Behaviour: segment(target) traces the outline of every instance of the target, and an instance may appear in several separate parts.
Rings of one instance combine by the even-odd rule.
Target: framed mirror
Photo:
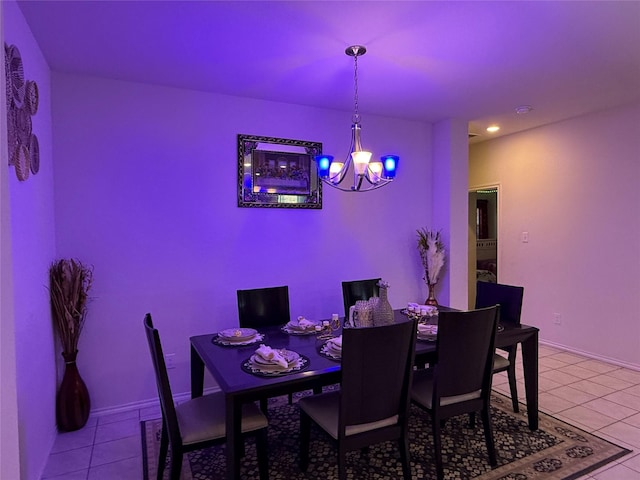
[[[322,144],[317,142],[238,134],[238,207],[287,208],[322,209],[322,183],[319,179],[315,160],[315,156],[322,153]]]

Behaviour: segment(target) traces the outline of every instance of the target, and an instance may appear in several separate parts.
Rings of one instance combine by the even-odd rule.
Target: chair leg
[[[475,428],[476,420],[476,412],[473,412],[469,413],[469,428]]]
[[[338,447],[338,476],[339,480],[346,480],[346,450],[343,445],[339,444]]]
[[[309,461],[310,430],[311,426],[311,419],[306,413],[301,410],[300,413],[300,459],[299,466],[302,471],[306,471],[308,467]]]
[[[172,447],[171,453],[170,476],[169,475],[170,480],[180,480],[181,474],[181,470],[182,462],[183,458],[182,451],[175,451]]]
[[[516,366],[517,348],[517,344],[507,349],[508,354],[509,366],[507,370],[507,374],[508,378],[513,409],[515,413],[519,413],[519,405],[517,392],[516,373]]]
[[[268,400],[267,398],[263,398],[261,399],[260,400],[260,410],[266,415],[268,412]]]
[[[268,452],[267,429],[265,428],[256,433],[256,446],[260,479],[261,480],[268,480],[269,476],[268,465]]]
[[[507,371],[508,378],[513,409],[515,413],[519,413],[519,406],[517,390],[516,377],[515,366],[512,362]]]
[[[441,421],[434,418],[432,420],[433,438],[435,455],[436,465],[436,472],[438,480],[443,480],[444,476],[443,465],[441,453]]]
[[[402,435],[399,441],[399,446],[403,471],[403,476],[404,480],[411,480],[412,476],[411,471],[410,459],[409,442],[408,433],[405,431]]]
[[[165,467],[168,448],[168,435],[163,421],[161,432],[161,436],[159,456],[158,464],[157,477],[158,480],[162,480]]]
[[[492,430],[492,426],[490,412],[490,408],[488,404],[483,409],[481,414],[484,428],[484,433],[486,442],[490,465],[495,467],[497,464],[497,460],[495,447]]]

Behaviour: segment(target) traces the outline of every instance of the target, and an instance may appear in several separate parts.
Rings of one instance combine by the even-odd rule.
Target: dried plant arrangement
[[[68,355],[77,352],[78,341],[84,324],[87,311],[88,293],[91,287],[93,279],[93,267],[85,266],[77,259],[61,259],[52,264],[49,271],[50,287],[50,295],[53,320],[61,342],[63,354]]]
[[[429,305],[438,305],[434,295],[434,287],[438,282],[440,273],[445,263],[445,251],[443,241],[442,243],[440,232],[423,228],[417,230],[418,239],[417,244],[423,266],[425,272],[423,278],[428,286],[429,294],[429,298],[425,301]]]

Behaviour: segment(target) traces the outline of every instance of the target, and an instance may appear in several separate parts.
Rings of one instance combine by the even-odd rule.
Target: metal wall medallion
[[[35,81],[25,79],[23,63],[19,50],[15,45],[8,45],[4,43],[5,58],[5,70],[7,109],[7,118],[9,166],[14,166],[17,178],[21,181],[26,181],[30,173],[37,174],[39,170],[39,145],[37,137],[32,130],[32,116],[36,114],[39,104],[39,95],[37,85]]]

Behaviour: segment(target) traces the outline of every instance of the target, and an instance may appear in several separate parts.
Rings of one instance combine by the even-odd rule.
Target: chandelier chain
[[[357,53],[354,57],[354,108],[353,123],[360,124],[360,117],[358,109],[358,65],[357,60],[358,56]]]

